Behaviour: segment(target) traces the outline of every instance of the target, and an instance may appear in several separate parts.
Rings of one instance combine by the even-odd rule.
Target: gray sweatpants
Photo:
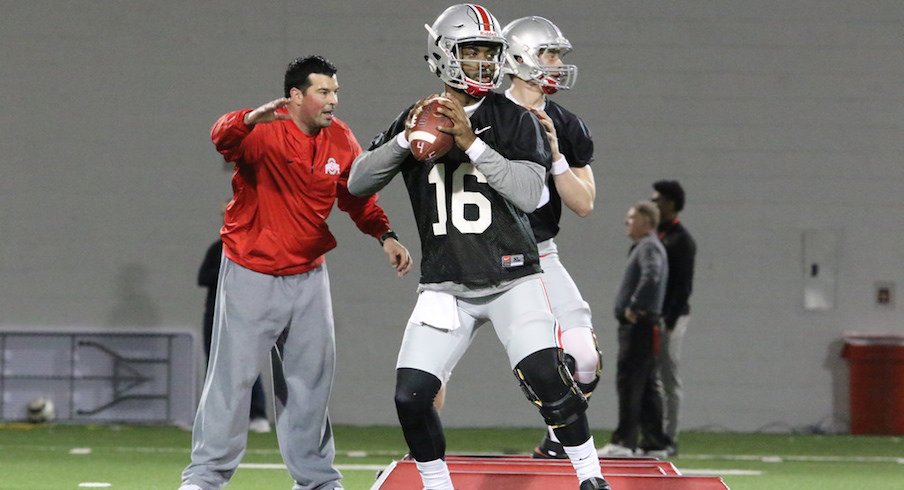
[[[294,490],[318,490],[339,488],[341,475],[333,466],[335,451],[327,409],[333,382],[335,363],[335,335],[328,272],[325,265],[305,273],[287,276],[274,276],[251,271],[224,257],[221,264],[209,365],[193,429],[191,462],[182,474],[183,484],[195,484],[206,490],[221,489],[233,475],[246,449],[251,388],[258,374],[259,362],[276,342],[282,331],[287,330],[283,352],[283,365],[288,395],[284,406],[279,407],[276,429],[282,456],[295,483]]]
[[[681,357],[683,340],[685,336],[690,319],[687,314],[678,318],[672,331],[663,331],[661,336],[660,361],[660,369],[664,391],[664,401],[665,431],[673,441],[677,441],[680,405],[683,396],[682,381],[678,371]]]

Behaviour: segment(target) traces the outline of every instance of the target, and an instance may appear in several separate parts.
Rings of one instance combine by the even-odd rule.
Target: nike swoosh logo
[[[490,129],[493,126],[486,126],[488,127],[481,128],[474,131],[474,135],[478,135]]]

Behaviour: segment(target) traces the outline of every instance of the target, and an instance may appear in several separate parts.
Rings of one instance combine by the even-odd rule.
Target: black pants
[[[618,329],[619,348],[617,364],[616,381],[619,401],[619,420],[618,427],[612,435],[611,442],[634,449],[640,447],[647,450],[663,449],[671,444],[663,429],[663,390],[658,368],[658,322],[640,321],[635,324],[621,324]]]

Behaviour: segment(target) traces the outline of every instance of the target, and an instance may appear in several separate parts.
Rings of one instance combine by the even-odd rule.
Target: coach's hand
[[[398,277],[402,277],[409,272],[412,266],[412,259],[408,250],[399,242],[394,238],[387,238],[383,243],[383,248],[389,259],[390,264],[396,269]]]
[[[286,98],[279,98],[267,103],[248,113],[244,117],[244,123],[249,127],[259,123],[268,123],[277,120],[288,120],[291,118],[287,113],[277,112],[277,109],[284,107],[289,103],[290,99]]]

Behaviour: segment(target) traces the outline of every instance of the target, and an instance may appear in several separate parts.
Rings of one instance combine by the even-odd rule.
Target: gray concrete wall
[[[878,308],[873,300],[876,281],[904,281],[904,217],[901,119],[904,111],[900,82],[904,76],[903,3],[896,1],[602,1],[485,3],[502,22],[533,13],[554,19],[577,47],[571,59],[581,67],[578,86],[557,99],[583,116],[593,131],[596,145],[597,208],[587,220],[567,216],[559,243],[563,258],[591,305],[609,368],[590,408],[594,427],[611,428],[617,423],[614,378],[615,333],[610,311],[628,245],[621,222],[629,204],[650,194],[650,182],[660,178],[680,178],[689,197],[683,220],[699,241],[693,321],[686,342],[683,368],[687,394],[683,426],[752,430],[763,428],[843,427],[846,420],[846,369],[839,357],[841,335],[848,330],[904,333],[902,308]],[[0,2],[0,169],[0,325],[133,325],[139,328],[200,324],[203,293],[195,284],[195,273],[207,246],[216,236],[221,202],[230,193],[229,178],[208,139],[209,126],[221,113],[279,98],[285,64],[298,54],[321,53],[337,63],[342,87],[339,112],[365,146],[405,105],[441,87],[423,63],[424,27],[448,5],[440,2],[216,2],[10,1]],[[329,219],[341,245],[328,256],[333,281],[340,365],[332,413],[338,423],[395,424],[392,393],[396,349],[414,298],[417,275],[396,280],[374,241],[361,235],[339,211]],[[494,335],[486,330],[455,374],[444,419],[448,426],[537,425],[540,419],[515,385]],[[803,308],[803,232],[832,229],[838,238],[835,308],[814,313]],[[411,212],[400,181],[383,191],[381,200],[413,254],[420,255]]]

